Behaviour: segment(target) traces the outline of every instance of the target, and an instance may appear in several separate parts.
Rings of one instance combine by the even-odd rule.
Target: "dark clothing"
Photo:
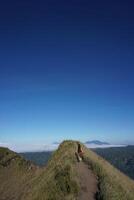
[[[82,153],[81,145],[79,143],[78,146],[78,153]]]

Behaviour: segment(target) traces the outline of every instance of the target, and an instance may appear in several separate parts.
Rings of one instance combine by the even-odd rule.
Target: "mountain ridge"
[[[89,141],[86,141],[85,144],[90,144],[103,145],[109,145],[111,144],[107,142],[103,142],[98,140],[93,140]]]
[[[79,172],[76,172],[76,165],[78,164],[75,156],[75,152],[77,149],[77,141],[65,141],[60,144],[58,149],[53,153],[46,167],[39,168],[30,163],[27,164],[27,161],[21,157],[17,157],[14,161],[13,159],[8,166],[4,166],[0,165],[0,190],[1,198],[11,200],[11,199],[18,200],[64,200],[74,200],[78,199],[79,194],[81,190],[81,187],[78,180]],[[81,143],[81,145],[84,151],[84,161],[85,165],[89,166],[95,175],[98,177],[99,191],[97,199],[110,200],[134,200],[134,182],[129,178],[116,169],[110,164],[105,160],[92,151],[87,148]],[[4,150],[0,149],[0,162],[4,160],[8,160],[9,157],[13,157],[14,153],[9,150]],[[3,154],[2,151],[6,151]]]

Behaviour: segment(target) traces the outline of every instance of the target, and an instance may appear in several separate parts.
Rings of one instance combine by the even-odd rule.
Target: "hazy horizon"
[[[4,143],[0,143],[0,147],[6,147],[16,152],[36,152],[51,151],[56,150],[58,148],[59,144],[63,142],[64,141],[60,141],[58,142],[47,143],[43,142],[45,143],[31,144],[30,143],[20,144],[22,143],[18,144]],[[125,143],[114,143],[104,144],[98,145],[100,144],[96,144],[93,142],[97,140],[93,140],[91,144],[86,144],[87,141],[81,141],[89,148],[102,148],[119,147],[124,147],[128,145],[134,145],[134,143],[133,142]],[[100,141],[103,142],[107,142],[105,141]]]

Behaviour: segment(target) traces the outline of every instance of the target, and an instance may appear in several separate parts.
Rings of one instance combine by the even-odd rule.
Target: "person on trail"
[[[77,143],[78,147],[76,154],[77,158],[79,162],[82,160],[83,160],[83,155],[84,153],[80,144],[81,143]]]

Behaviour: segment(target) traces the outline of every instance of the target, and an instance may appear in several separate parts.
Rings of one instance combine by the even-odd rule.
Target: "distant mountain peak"
[[[59,145],[61,143],[56,141],[52,143],[55,145]]]
[[[103,145],[109,145],[111,144],[107,142],[103,142],[98,140],[94,140],[90,141],[86,141],[85,144],[90,144]]]

